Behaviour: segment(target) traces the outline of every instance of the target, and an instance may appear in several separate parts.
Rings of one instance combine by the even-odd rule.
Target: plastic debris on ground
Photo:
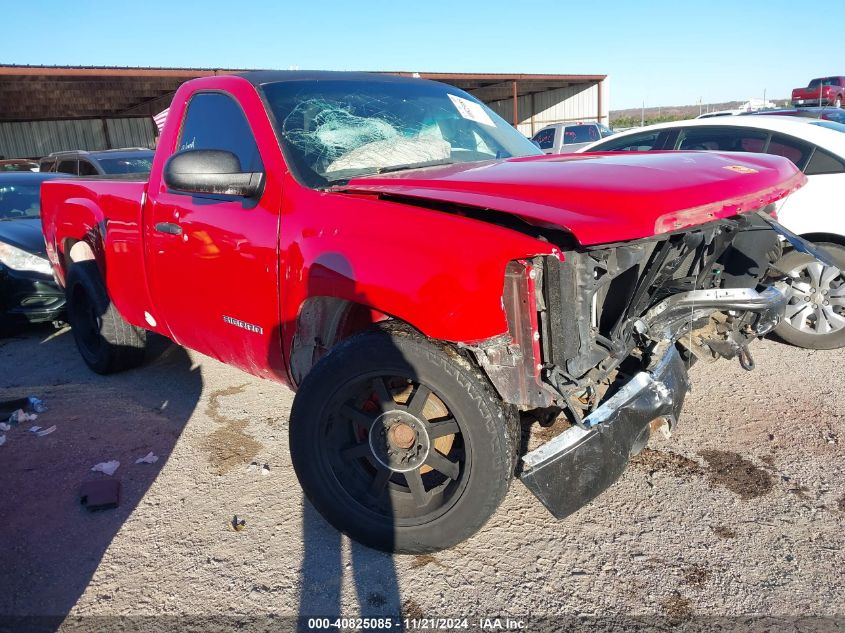
[[[119,505],[121,485],[119,479],[97,479],[99,480],[87,481],[82,484],[79,491],[80,503],[85,506],[91,511],[113,508]]]
[[[270,475],[270,468],[268,464],[264,463],[263,466],[260,462],[254,461],[247,466],[246,471],[251,472],[260,469],[262,476]]]
[[[51,434],[58,428],[54,425],[46,429],[40,430],[36,433],[37,436],[42,437]]]
[[[6,441],[6,436],[4,435],[0,435],[0,446],[2,446]]]
[[[136,464],[141,464],[143,463],[148,464],[152,464],[157,462],[159,458],[151,451],[145,456],[140,458],[135,461]]]
[[[0,431],[7,431],[11,430],[11,426],[9,423],[1,422],[0,423]]]
[[[8,423],[13,424],[18,424],[26,422],[30,422],[37,419],[38,415],[33,413],[27,413],[20,408],[12,413],[8,420]]]
[[[47,407],[44,404],[42,400],[34,396],[27,397],[29,409],[35,413],[39,414],[47,411]]]
[[[116,460],[111,460],[111,461],[99,463],[92,467],[91,470],[93,472],[100,472],[110,476],[116,471],[120,464],[120,462]]]
[[[34,426],[30,427],[29,431],[33,433],[36,433],[42,429],[42,427],[40,426]]]
[[[235,514],[230,524],[232,528],[236,531],[242,531],[246,525],[246,520],[240,519]]]

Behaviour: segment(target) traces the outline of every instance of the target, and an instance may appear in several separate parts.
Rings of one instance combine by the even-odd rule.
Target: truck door
[[[173,339],[179,343],[260,376],[270,377],[270,367],[279,355],[279,270],[278,247],[280,200],[281,194],[279,180],[265,173],[263,192],[252,198],[223,195],[189,193],[170,190],[162,179],[163,160],[151,178],[148,204],[144,214],[147,240],[147,269],[155,305],[154,319],[161,320]],[[196,92],[188,101],[174,150],[210,149],[230,151],[240,160],[242,171],[265,171],[267,152],[278,151],[278,147],[261,147],[239,102],[230,94],[218,91]]]

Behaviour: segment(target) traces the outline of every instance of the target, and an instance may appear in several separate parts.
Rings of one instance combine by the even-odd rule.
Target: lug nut
[[[809,302],[810,300],[810,298],[805,296],[804,299],[805,302]]]
[[[825,306],[828,306],[829,305],[829,301],[825,300],[824,303]]]

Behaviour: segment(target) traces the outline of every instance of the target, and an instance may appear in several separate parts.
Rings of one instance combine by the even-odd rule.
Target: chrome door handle
[[[165,222],[162,222],[155,224],[155,230],[159,232],[174,235],[180,235],[182,232],[182,228],[177,224]]]

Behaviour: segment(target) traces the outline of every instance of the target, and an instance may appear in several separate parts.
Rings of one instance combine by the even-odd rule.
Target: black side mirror
[[[256,196],[262,189],[264,178],[264,172],[243,172],[238,157],[231,152],[222,150],[184,150],[171,156],[165,164],[164,173],[164,181],[169,188],[177,191],[246,197]]]

